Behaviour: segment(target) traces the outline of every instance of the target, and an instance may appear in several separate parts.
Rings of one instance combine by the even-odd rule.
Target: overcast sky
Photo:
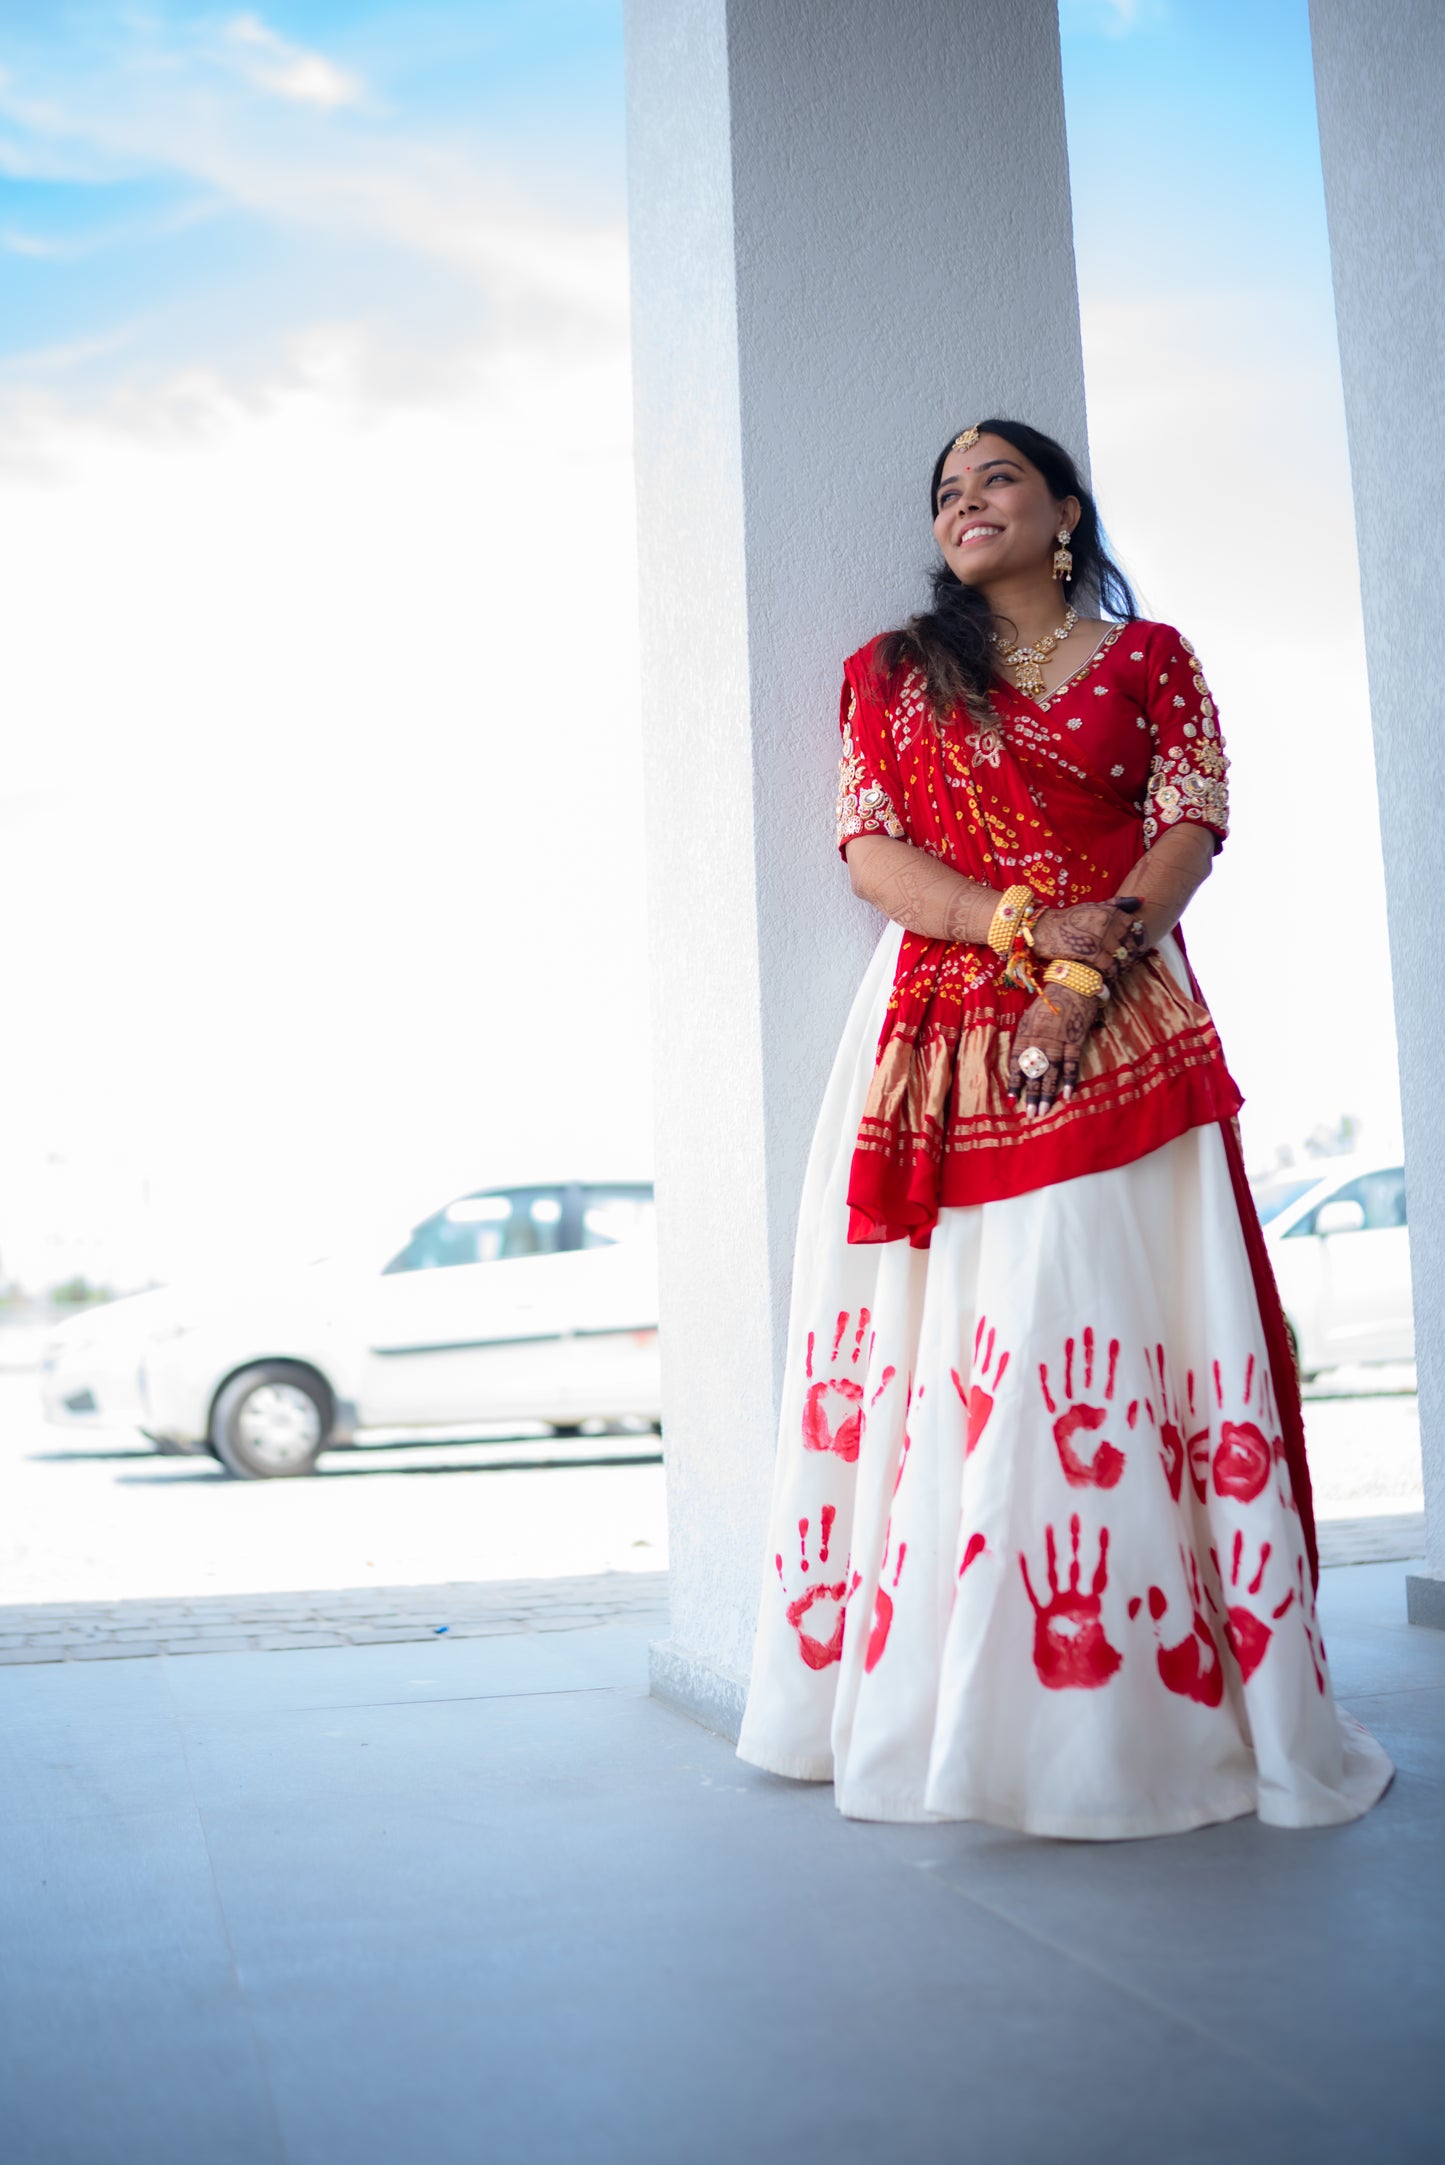
[[[7,3],[0,18],[0,540],[9,752],[0,777],[0,874],[8,1051],[0,1091],[0,1267],[30,1278],[74,1264],[131,1281],[224,1248],[311,1247],[377,1216],[402,1222],[464,1185],[531,1169],[646,1168],[649,1150],[632,545],[620,6],[614,0],[278,5],[262,10]],[[1352,1109],[1384,1140],[1396,1122],[1388,986],[1356,578],[1304,0],[1065,0],[1062,23],[1095,487],[1147,611],[1180,624],[1204,656],[1233,753],[1237,832],[1190,921],[1195,958],[1245,1090],[1252,1157]],[[1315,1021],[1319,974],[1349,984],[1349,1032],[1321,1047]]]

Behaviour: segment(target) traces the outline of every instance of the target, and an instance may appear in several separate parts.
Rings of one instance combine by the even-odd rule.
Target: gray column
[[[1411,1620],[1445,1626],[1445,1121],[1440,1071],[1445,1057],[1445,952],[1442,948],[1441,899],[1445,886],[1445,666],[1441,666],[1445,573],[1445,148],[1445,9],[1438,0],[1311,0],[1311,19],[1321,145],[1352,474],[1389,919],[1407,1170],[1427,1531],[1427,1570],[1408,1581]],[[1355,808],[1341,805],[1339,839],[1345,869]],[[1349,987],[1329,1002],[1348,1028]]]
[[[880,925],[851,895],[831,839],[843,657],[919,603],[932,550],[926,490],[931,461],[947,433],[992,410],[1032,420],[1084,453],[1085,421],[1056,10],[1042,0],[628,0],[628,101],[647,846],[649,859],[672,1639],[654,1651],[653,1689],[735,1733],[761,1572],[799,1188],[812,1127],[842,1019]]]

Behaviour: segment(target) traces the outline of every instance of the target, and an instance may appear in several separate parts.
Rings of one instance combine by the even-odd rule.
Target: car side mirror
[[[1361,1231],[1365,1226],[1365,1213],[1361,1202],[1353,1199],[1337,1199],[1321,1204],[1315,1219],[1315,1232],[1322,1236]]]

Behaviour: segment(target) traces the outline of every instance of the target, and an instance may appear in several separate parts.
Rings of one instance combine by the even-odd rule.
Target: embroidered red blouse
[[[1111,628],[1079,671],[1038,701],[1001,682],[991,694],[992,720],[935,721],[917,667],[880,679],[875,641],[848,660],[842,698],[838,844],[875,832],[907,840],[999,891],[1019,880],[1058,906],[1112,896],[1163,829],[1185,820],[1209,827],[1221,844],[1227,830],[1226,762],[1214,702],[1190,644],[1171,626],[1139,620]],[[1242,1103],[1206,1008],[1182,992],[1156,953],[1133,965],[1089,1038],[1075,1096],[1041,1121],[1024,1124],[1005,1093],[1010,1041],[1028,997],[1002,985],[992,950],[905,933],[850,1182],[850,1241],[928,1240],[939,1207],[994,1199],[1131,1161],[1194,1126],[1231,1117]]]
[[[1168,624],[1139,620],[1109,629],[1082,668],[1038,702],[1001,682],[991,696],[1011,739],[1020,745],[1059,743],[1080,774],[1108,780],[1140,816],[1139,853],[1152,846],[1163,829],[1185,819],[1210,827],[1221,847],[1228,831],[1227,761],[1212,696],[1190,641]],[[851,728],[845,685],[842,758],[836,820],[838,846],[869,832],[910,838],[896,807],[907,800],[898,765],[928,715],[920,681],[902,687],[888,736]],[[999,767],[1004,742],[999,732],[964,724],[961,739],[973,766]],[[872,655],[872,644],[851,659],[849,666]]]

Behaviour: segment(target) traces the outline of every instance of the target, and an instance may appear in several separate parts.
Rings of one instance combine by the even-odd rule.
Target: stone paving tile
[[[1423,1512],[1320,1520],[1317,1529],[1321,1566],[1390,1561],[1413,1561],[1425,1555],[1425,1522]]]
[[[257,1642],[253,1637],[235,1636],[231,1637],[192,1637],[166,1639],[158,1650],[170,1655],[205,1654],[221,1652],[257,1650]],[[303,1643],[295,1640],[286,1640],[286,1646]]]
[[[299,1591],[288,1593],[0,1607],[0,1666],[45,1661],[139,1658],[158,1655],[417,1641],[433,1636],[469,1637],[580,1629],[625,1619],[666,1625],[666,1574],[614,1573],[562,1579]]]
[[[76,1645],[69,1649],[66,1658],[72,1660],[121,1659],[146,1657],[160,1653],[162,1645],[154,1640],[137,1643],[118,1639],[106,1639]]]

